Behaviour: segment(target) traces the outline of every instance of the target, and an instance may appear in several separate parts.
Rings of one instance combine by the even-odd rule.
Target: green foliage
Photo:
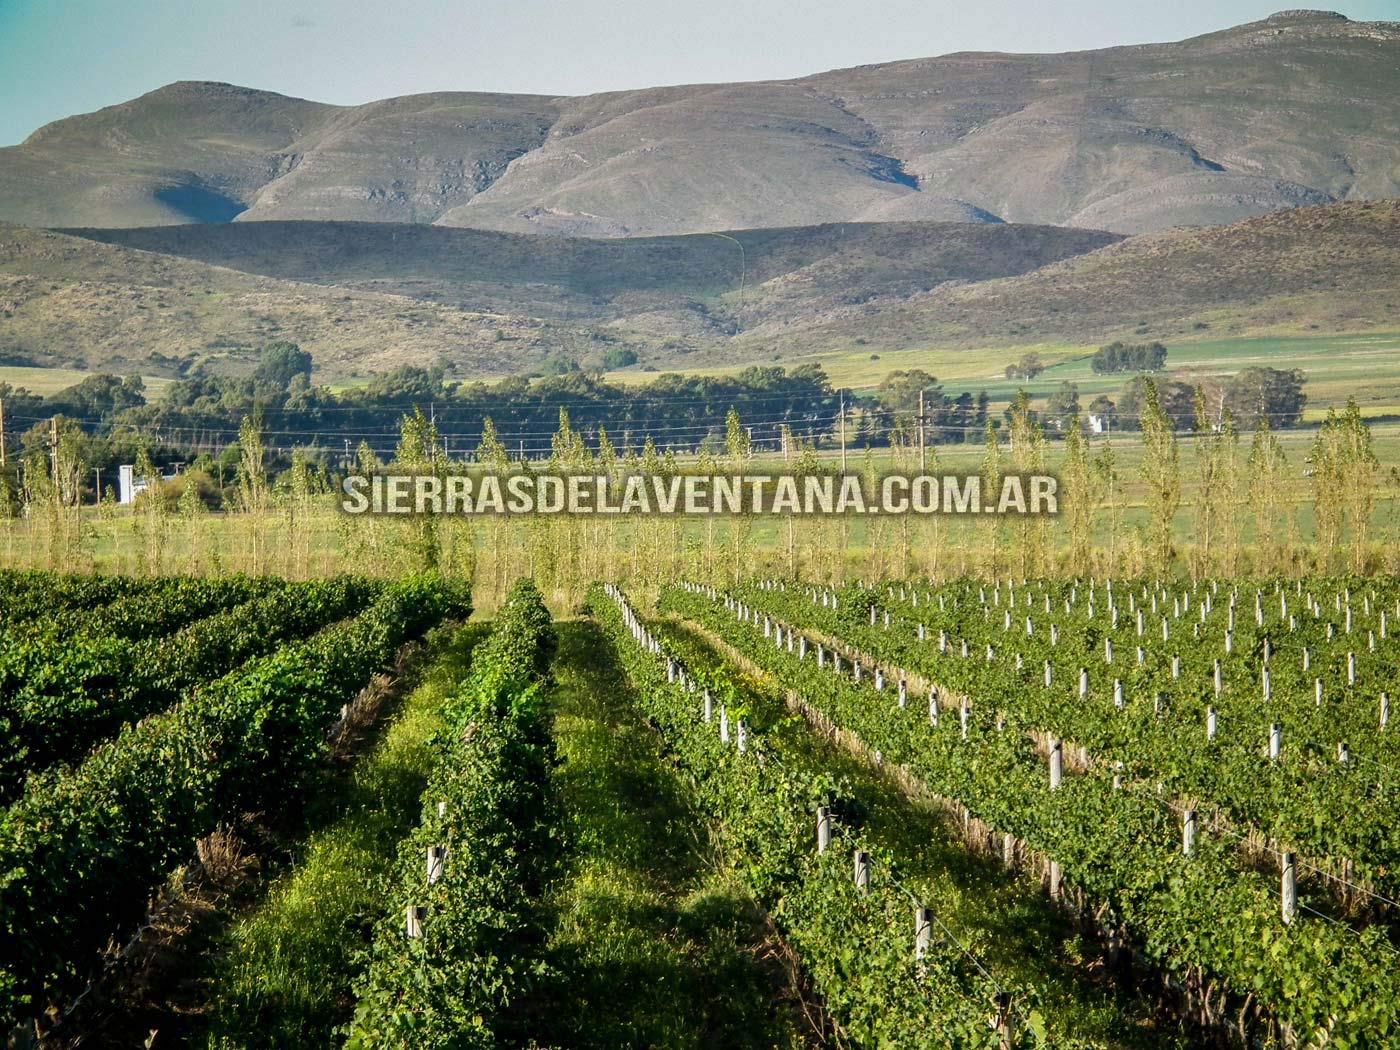
[[[694,783],[693,802],[712,817],[726,855],[732,857],[746,888],[770,910],[832,1014],[855,1046],[998,1047],[1001,1039],[986,1023],[998,986],[954,943],[935,937],[926,958],[914,961],[910,901],[900,882],[894,858],[862,838],[855,820],[838,823],[832,850],[818,856],[813,841],[814,811],[823,804],[844,812],[842,785],[823,772],[787,763],[766,743],[764,723],[751,726],[746,752],[721,741],[716,725],[700,719],[702,687],[723,693],[728,672],[697,675],[692,685],[668,681],[666,648],[659,657],[648,651],[649,632],[636,639],[621,606],[600,587],[590,592],[590,609],[610,638],[647,714]],[[871,894],[864,898],[851,887],[851,856],[858,849],[873,853]],[[684,605],[691,596],[677,588],[666,589],[667,605]],[[1041,1046],[1029,1029],[1018,1033],[1016,1047]],[[1035,998],[1028,990],[1019,1001],[1024,1008]],[[734,734],[737,716],[725,711]],[[720,719],[720,700],[715,700],[715,721]]]
[[[1119,372],[1149,372],[1161,370],[1165,365],[1168,349],[1159,342],[1140,344],[1126,344],[1121,341],[1116,341],[1101,348],[1093,354],[1090,360],[1090,368],[1096,375]]]
[[[639,359],[635,350],[625,347],[614,347],[605,352],[602,358],[602,365],[605,370],[614,370],[626,368],[636,365]]]
[[[541,685],[557,643],[550,616],[534,584],[522,580],[512,588],[488,640],[478,647],[467,679],[443,709],[446,727],[439,740],[441,752],[423,796],[423,821],[400,846],[395,908],[380,922],[346,1046],[350,1048],[493,1047],[496,1015],[529,990],[536,975],[540,932],[533,927],[529,904],[540,892],[553,826],[546,785],[552,757]],[[425,887],[425,857],[434,845],[449,850],[440,879]],[[422,938],[408,939],[405,934],[405,908],[426,906]]]
[[[963,582],[904,597],[853,589],[836,592],[837,609],[813,600],[816,591],[748,588],[737,598],[797,625],[840,637],[897,675],[916,674],[936,685],[943,717],[932,726],[923,702],[903,708],[877,702],[868,679],[860,686],[763,643],[752,623],[736,622],[721,606],[677,588],[663,595],[663,605],[710,625],[798,689],[829,718],[895,763],[904,763],[928,787],[1061,864],[1067,881],[1124,927],[1156,964],[1187,977],[1194,966],[1242,998],[1248,993],[1307,1042],[1324,1029],[1350,1046],[1380,1046],[1394,1039],[1396,962],[1384,924],[1348,930],[1325,895],[1304,893],[1304,903],[1334,921],[1303,914],[1289,927],[1279,921],[1277,874],[1261,874],[1241,856],[1234,836],[1246,829],[1318,863],[1354,858],[1358,875],[1392,898],[1400,838],[1385,769],[1397,761],[1390,738],[1375,736],[1373,699],[1392,677],[1388,656],[1359,661],[1357,685],[1344,687],[1346,607],[1362,598],[1370,624],[1400,598],[1400,591],[1347,580],[1328,583],[1330,616],[1322,617],[1321,580],[1304,593],[1278,589],[1235,618],[1230,591],[1203,584],[1181,593],[1141,581],[1117,581],[1112,590],[1031,580],[1012,587]],[[1093,764],[1051,793],[1036,745],[1048,733],[1070,752],[1085,747]],[[1182,857],[1180,817],[1168,800],[1193,800],[1202,830],[1192,857]],[[1215,695],[1212,670],[1232,618],[1232,651],[1222,693]],[[1285,724],[1285,756],[1278,763],[1261,756],[1271,720]],[[1266,637],[1272,641],[1273,700],[1263,701],[1257,687]],[[1207,744],[1204,727],[1206,705],[1217,707],[1221,732]],[[918,621],[939,625],[948,644],[918,639]],[[878,603],[892,612],[892,624],[871,626],[868,611]],[[1353,741],[1352,765],[1336,762],[1338,739]],[[959,731],[958,706],[971,697],[967,739]],[[1090,668],[1088,695],[1076,697],[1080,667]],[[1324,705],[1313,702],[1313,678],[1327,681]],[[1114,665],[1104,667],[1104,638],[1115,640]],[[1125,707],[1113,705],[1113,677],[1123,684]],[[1333,1021],[1337,1004],[1346,1004],[1347,1025]],[[1311,670],[1302,671],[1302,647],[1312,652]],[[1166,622],[1171,644],[1153,644]],[[1181,677],[1171,673],[1171,656],[1181,657]],[[1138,636],[1135,610],[1143,612],[1145,634]],[[1046,660],[1052,668],[1051,687],[1041,679]]]
[[[259,362],[253,376],[255,383],[269,386],[276,390],[284,391],[291,387],[295,379],[299,377],[309,381],[313,365],[312,356],[292,342],[278,341],[266,345],[260,353]]]
[[[458,688],[475,646],[487,635],[487,625],[441,628],[428,643],[433,662],[422,680],[403,701],[371,751],[355,762],[348,775],[319,783],[308,805],[309,835],[289,870],[274,882],[256,908],[233,922],[212,960],[207,1001],[211,1005],[204,1033],[186,1044],[246,1048],[332,1045],[336,1028],[345,1023],[354,1004],[353,985],[364,965],[374,926],[395,883],[393,861],[400,841],[418,822],[426,777],[441,753],[432,740],[443,730],[442,702]]]
[[[1046,366],[1038,353],[1028,351],[1014,362],[1006,366],[1004,373],[1007,380],[1033,380],[1044,371]]]
[[[325,748],[325,734],[336,713],[392,656],[400,644],[446,617],[466,610],[465,595],[435,578],[410,578],[386,588],[362,614],[324,630],[309,641],[290,644],[198,689],[165,713],[129,725],[74,769],[53,768],[33,778],[0,823],[0,972],[13,981],[13,995],[0,1008],[6,1029],[23,1013],[41,1011],[45,997],[61,997],[90,972],[102,944],[128,933],[144,914],[146,899],[170,867],[189,854],[193,842],[239,815],[293,798]]]
[[[1224,400],[1241,427],[1254,428],[1263,420],[1267,420],[1273,428],[1297,427],[1308,399],[1302,388],[1307,376],[1301,369],[1279,369],[1257,366],[1242,369],[1228,380]]]

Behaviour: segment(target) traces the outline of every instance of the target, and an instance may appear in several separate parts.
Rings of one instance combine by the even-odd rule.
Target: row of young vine
[[[22,788],[24,773],[41,771],[54,762],[73,761],[125,723],[164,709],[197,684],[221,676],[249,659],[264,654],[284,640],[304,637],[332,622],[361,610],[377,591],[377,585],[350,577],[309,583],[268,582],[253,599],[195,621],[169,635],[154,635],[133,641],[100,630],[65,631],[50,622],[29,631],[13,631],[0,645],[0,803],[12,801]]]
[[[925,1047],[1032,1047],[1049,1045],[1035,988],[1006,988],[906,890],[896,858],[869,843],[853,823],[842,823],[843,789],[826,770],[793,760],[772,743],[763,723],[749,724],[756,711],[728,709],[726,698],[736,696],[728,672],[716,668],[690,670],[648,627],[617,589],[607,585],[590,591],[589,609],[613,644],[644,711],[691,782],[696,809],[711,816],[723,850],[755,899],[768,909],[844,1035],[853,1045]],[[826,848],[819,848],[819,824],[831,820]],[[1055,1041],[1059,1047],[1087,1045],[1069,1035]]]
[[[1105,925],[1127,933],[1151,962],[1176,976],[1208,1003],[1232,992],[1240,1028],[1258,1011],[1270,1027],[1308,1044],[1324,1041],[1335,1047],[1390,1046],[1396,1035],[1397,954],[1381,928],[1357,931],[1308,915],[1288,924],[1281,920],[1278,877],[1243,866],[1233,842],[1202,833],[1188,856],[1183,850],[1181,818],[1165,802],[1156,782],[1135,782],[1109,766],[1094,765],[1053,785],[1025,723],[1012,723],[1003,708],[1016,705],[1019,695],[955,696],[951,691],[913,699],[896,680],[879,681],[868,663],[859,681],[851,662],[833,659],[829,635],[796,634],[771,611],[764,615],[749,601],[692,585],[664,589],[661,608],[697,622],[774,674],[818,713],[921,781],[928,789],[956,802],[1016,844],[1054,861],[1053,871],[1100,908]],[[1024,695],[1028,683],[1012,681],[1001,686]],[[811,604],[809,596],[787,592],[788,602]],[[1075,702],[1061,694],[1058,705],[1071,708]]]
[[[321,756],[337,712],[393,657],[399,646],[445,618],[469,613],[469,599],[460,586],[421,576],[386,586],[363,612],[304,641],[293,642],[197,688],[165,712],[128,725],[74,768],[53,767],[30,778],[19,798],[0,817],[0,1023],[6,1031],[21,1018],[37,1019],[60,1004],[97,971],[99,950],[113,938],[128,936],[142,920],[149,896],[173,866],[191,855],[195,841],[242,815],[277,808],[296,793]]]
[[[1255,832],[1273,848],[1303,853],[1364,892],[1353,894],[1364,908],[1400,894],[1400,741],[1389,725],[1389,684],[1400,672],[1400,657],[1387,624],[1395,594],[1371,582],[1352,590],[1340,582],[1325,603],[1300,582],[1254,591],[1236,613],[1239,588],[1205,584],[1175,592],[1140,583],[1097,586],[1038,582],[1019,586],[960,583],[906,596],[853,589],[834,591],[753,585],[735,592],[803,628],[821,630],[980,708],[989,706],[1013,728],[1035,731],[1081,749],[1128,778],[1159,783],[1163,793],[1191,808],[1214,809],[1213,823]]]
[[[519,580],[500,609],[489,639],[476,648],[468,676],[445,707],[445,727],[437,742],[441,752],[424,791],[422,824],[400,844],[395,905],[378,926],[346,1044],[351,1048],[484,1047],[498,1046],[497,1017],[507,1005],[526,995],[538,971],[541,938],[532,909],[546,875],[556,823],[549,791],[549,771],[554,759],[543,686],[558,642],[551,618],[534,583]]]

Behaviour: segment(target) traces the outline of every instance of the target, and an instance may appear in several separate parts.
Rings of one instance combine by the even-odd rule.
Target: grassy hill
[[[856,225],[620,241],[544,238],[476,231],[383,224],[292,222],[83,231],[83,236],[0,226],[0,352],[10,363],[152,371],[174,367],[172,360],[191,357],[237,370],[271,339],[293,339],[313,354],[324,376],[341,380],[406,363],[441,362],[456,375],[500,375],[536,368],[554,352],[593,362],[612,346],[630,347],[652,368],[681,368],[691,355],[724,345],[748,325],[793,323],[843,303],[906,298],[947,281],[978,280],[1026,271],[1115,241],[1113,234],[1055,228],[940,224]]]
[[[637,236],[850,222],[944,221],[1056,224],[1133,233],[1182,225],[1226,223],[1279,208],[1337,200],[1400,197],[1400,106],[1400,23],[1356,23],[1327,12],[1290,12],[1190,40],[1057,55],[958,54],[839,70],[790,81],[665,87],[570,98],[453,92],[388,99],[357,107],[336,107],[225,84],[188,82],[42,128],[21,145],[0,150],[0,220],[35,226],[121,226],[261,220],[359,220],[592,236]]]
[[[1164,340],[1171,346],[1236,338],[1400,331],[1400,201],[1344,203],[1275,213],[1228,226],[1152,233],[1124,239],[1099,232],[1006,224],[858,224],[627,240],[544,238],[468,230],[358,223],[246,223],[68,234],[0,226],[0,363],[169,374],[195,360],[240,371],[267,340],[292,339],[312,352],[323,379],[344,381],[402,364],[442,363],[454,377],[495,376],[533,370],[559,352],[590,365],[612,347],[631,347],[646,370],[728,370],[752,363],[820,362],[839,377],[864,385],[890,369],[917,363],[941,376],[988,380],[1022,349],[1035,348],[1055,362],[1115,338]]]
[[[295,339],[312,352],[323,378],[351,378],[408,364],[427,365],[441,361],[457,374],[503,374],[535,367],[555,349],[585,357],[611,344],[613,336],[584,325],[466,311],[408,297],[260,277],[184,259],[101,244],[81,238],[11,226],[0,226],[0,365],[55,367],[167,376],[198,360],[235,373],[250,368],[259,347],[274,339]]]
[[[442,227],[360,223],[253,222],[221,225],[66,231],[92,240],[210,263],[264,276],[419,298],[466,310],[608,324],[624,329],[638,323],[665,341],[714,341],[756,325],[793,323],[845,305],[908,298],[950,281],[976,281],[1022,273],[1115,242],[1115,234],[1052,227],[934,223],[847,224],[651,238],[599,239],[533,236]]]
[[[899,350],[921,346],[978,347],[1052,343],[1076,345],[1125,339],[1198,340],[1247,335],[1400,329],[1400,201],[1346,203],[1282,211],[1227,226],[1144,234],[1014,277],[966,285],[945,285],[898,304],[875,304],[837,319],[770,332],[752,331],[748,335],[785,354],[847,348],[858,338],[873,349]]]

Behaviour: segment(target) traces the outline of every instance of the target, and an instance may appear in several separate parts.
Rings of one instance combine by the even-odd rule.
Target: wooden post
[[[1014,836],[1009,832],[1003,834],[1002,851],[1002,858],[1004,867],[1009,871],[1014,871],[1016,866],[1016,841]]]
[[[427,883],[430,887],[440,879],[444,871],[447,852],[446,846],[437,845],[427,847],[426,873]]]
[[[1281,751],[1281,737],[1282,727],[1281,723],[1272,723],[1270,728],[1269,747],[1269,757],[1271,761],[1278,759]]]
[[[1387,692],[1382,692],[1380,698],[1380,727],[1383,731],[1387,728],[1390,712],[1390,701]]]
[[[1049,893],[1052,899],[1056,900],[1060,899],[1063,886],[1063,879],[1061,869],[1057,861],[1051,860],[1048,866],[1048,883]]]
[[[0,397],[0,469],[6,465],[6,444],[4,414],[4,400]]]
[[[1217,730],[1217,710],[1212,706],[1207,708],[1207,740],[1211,741],[1215,738]]]
[[[919,398],[919,411],[918,434],[920,461],[920,474],[927,473],[926,460],[925,423],[924,408],[924,391],[920,389]]]
[[[406,923],[405,928],[406,936],[410,939],[421,939],[423,935],[423,923],[426,917],[426,907],[413,905],[407,905],[406,910]]]
[[[817,809],[816,822],[817,850],[819,855],[825,853],[830,846],[831,836],[831,812],[829,807],[820,807]]]
[[[931,686],[928,698],[928,715],[931,726],[938,727],[939,704],[936,687]]]
[[[1184,856],[1191,856],[1194,848],[1196,833],[1196,814],[1194,809],[1186,809],[1183,814],[1182,851]]]
[[[1011,995],[1007,992],[998,992],[996,998],[996,1018],[995,1031],[1000,1036],[1001,1044],[1001,1050],[1012,1050],[1014,1043],[1014,1027]]]
[[[712,721],[713,715],[713,699],[710,691],[707,687],[703,694],[703,703],[702,716],[704,723],[708,724]]]
[[[1337,748],[1337,756],[1339,764],[1345,766],[1349,765],[1350,759],[1349,745],[1345,742],[1339,742]]]
[[[1050,747],[1049,760],[1049,781],[1050,791],[1058,790],[1061,785],[1063,769],[1062,746],[1058,740],[1052,740]]]
[[[736,737],[737,749],[740,753],[746,752],[747,748],[748,732],[747,724],[745,720],[741,719],[737,721],[737,733]]]
[[[968,734],[968,727],[970,710],[967,702],[965,699],[960,707],[961,738],[966,741]]]
[[[1290,924],[1295,920],[1297,903],[1296,888],[1295,858],[1293,853],[1287,851],[1283,856],[1283,865],[1281,883],[1281,903],[1282,919],[1285,924]]]
[[[730,738],[729,728],[729,724],[726,707],[722,704],[720,708],[720,713],[719,726],[721,742],[727,744]]]
[[[920,905],[915,905],[914,912],[915,959],[922,960],[927,954],[931,945],[931,935],[932,913],[929,909]]]
[[[844,475],[847,470],[846,437],[844,392],[840,398],[840,436],[841,470]]]
[[[437,815],[439,819],[445,818],[447,807],[447,801],[440,800],[437,804]]]
[[[861,896],[869,897],[870,869],[870,854],[863,850],[855,850],[854,855],[854,866],[853,879],[855,887]]]
[[[1115,678],[1113,684],[1113,700],[1115,708],[1121,709],[1124,705],[1124,697],[1121,679]]]

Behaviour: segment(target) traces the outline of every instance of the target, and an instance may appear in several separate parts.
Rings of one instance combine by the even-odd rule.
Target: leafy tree
[[[1364,569],[1379,463],[1373,449],[1371,431],[1362,419],[1359,408],[1352,397],[1341,416],[1333,408],[1315,440],[1312,455],[1315,523],[1321,558],[1329,569],[1348,524],[1351,531],[1353,549],[1352,570],[1359,572]]]
[[[1040,356],[1034,352],[1028,352],[1020,357],[1016,362],[1007,365],[1005,371],[1006,378],[1012,380],[1031,380],[1035,378],[1045,370],[1045,366]]]
[[[1063,428],[1071,418],[1078,419],[1080,412],[1078,385],[1070,381],[1063,381],[1058,389],[1052,393],[1047,400],[1045,416],[1058,427]]]
[[[1145,411],[1145,392],[1148,386],[1152,387],[1157,406],[1167,419],[1173,429],[1189,430],[1194,424],[1195,416],[1196,388],[1187,383],[1171,379],[1152,380],[1142,374],[1133,379],[1120,397],[1117,408],[1117,423],[1123,429],[1143,429],[1142,417]]]
[[[578,361],[564,354],[554,354],[547,358],[543,365],[543,373],[548,376],[561,376],[583,371]]]
[[[1300,369],[1281,370],[1268,367],[1251,367],[1242,370],[1228,381],[1225,394],[1226,405],[1242,425],[1255,428],[1261,418],[1267,418],[1273,428],[1297,426],[1308,399],[1302,388],[1307,375]]]
[[[639,359],[637,354],[634,350],[624,347],[614,347],[605,352],[602,358],[603,369],[610,371],[630,367],[637,364]]]
[[[444,371],[440,365],[427,369],[416,366],[402,366],[392,371],[376,376],[364,391],[363,401],[378,402],[391,406],[417,406],[426,405],[447,395],[443,385]]]
[[[1102,374],[1131,371],[1143,372],[1160,371],[1165,365],[1168,349],[1159,342],[1144,344],[1126,344],[1121,341],[1116,341],[1098,349],[1090,359],[1090,368],[1096,374]]]
[[[253,377],[255,382],[284,391],[289,388],[296,377],[302,376],[309,380],[313,364],[311,355],[292,342],[278,341],[266,345],[260,353],[259,363]]]
[[[1156,384],[1150,379],[1143,382],[1143,407],[1140,418],[1143,440],[1142,478],[1147,491],[1148,527],[1148,545],[1158,567],[1165,568],[1172,557],[1172,522],[1181,500],[1181,480],[1179,466],[1179,454],[1172,421],[1158,399]]]
[[[1088,455],[1088,443],[1080,416],[1076,413],[1069,417],[1065,429],[1065,451],[1062,477],[1064,486],[1062,507],[1069,538],[1069,570],[1076,575],[1086,575],[1090,570],[1094,506],[1096,499],[1094,473]]]

